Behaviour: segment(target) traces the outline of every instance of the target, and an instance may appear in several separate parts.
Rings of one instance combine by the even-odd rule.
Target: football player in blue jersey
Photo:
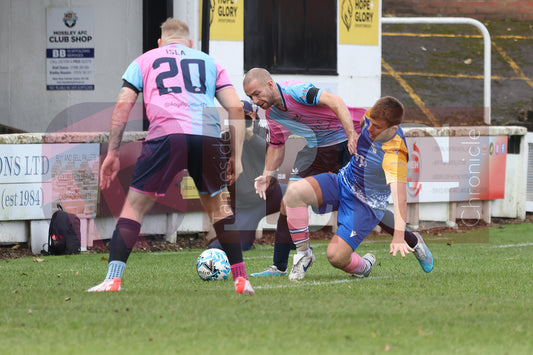
[[[399,253],[403,258],[412,251],[425,272],[430,272],[433,268],[433,257],[421,236],[406,229],[407,200],[406,186],[408,151],[403,131],[400,126],[404,115],[403,105],[395,98],[388,96],[379,99],[361,120],[362,131],[357,143],[357,150],[348,164],[337,173],[326,173],[308,177],[289,185],[284,198],[289,229],[297,250],[289,277],[292,281],[304,279],[307,269],[316,261],[310,246],[308,224],[308,205],[322,213],[333,210],[338,210],[338,229],[327,247],[327,258],[331,265],[357,277],[368,277],[375,262],[375,256],[369,253],[361,257],[354,251],[364,239],[378,225],[382,225],[393,237],[390,247],[390,252],[394,257]],[[390,195],[394,203],[394,216],[390,222],[391,215],[387,208]]]

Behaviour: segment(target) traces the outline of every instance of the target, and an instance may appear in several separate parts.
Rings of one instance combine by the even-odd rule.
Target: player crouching
[[[305,178],[290,185],[284,198],[290,232],[297,249],[289,279],[300,280],[304,278],[307,270],[316,260],[310,247],[308,224],[308,206],[312,206],[319,214],[338,209],[338,229],[327,247],[327,257],[331,265],[355,276],[365,277],[369,275],[376,260],[374,255],[368,254],[361,257],[354,251],[363,240],[378,225],[393,235],[389,253],[396,257],[399,252],[403,258],[412,251],[425,272],[430,272],[433,268],[433,257],[421,236],[406,229],[405,219],[407,212],[406,184],[408,151],[403,131],[400,126],[404,115],[403,105],[394,97],[384,97],[379,99],[361,120],[362,130],[357,143],[357,150],[349,162],[338,174],[326,173]],[[391,195],[394,203],[394,215],[387,210],[388,200]]]

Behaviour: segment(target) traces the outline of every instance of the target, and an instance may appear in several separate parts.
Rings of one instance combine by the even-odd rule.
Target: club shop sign
[[[94,34],[94,16],[92,8],[47,8],[47,47],[46,52],[47,90],[94,90],[94,49],[95,45]]]

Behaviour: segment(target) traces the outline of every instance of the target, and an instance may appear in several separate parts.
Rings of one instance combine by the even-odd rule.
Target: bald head
[[[260,68],[253,68],[248,71],[243,80],[243,86],[245,86],[249,85],[252,81],[257,80],[257,81],[261,86],[266,85],[269,81],[273,81],[273,80],[270,74],[266,69]]]
[[[255,104],[265,110],[274,105],[283,109],[283,105],[280,93],[278,91],[276,84],[268,71],[262,68],[253,68],[248,71],[243,80],[243,88],[246,94],[253,102]]]

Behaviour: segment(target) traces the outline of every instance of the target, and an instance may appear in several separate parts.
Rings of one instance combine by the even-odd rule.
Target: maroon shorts
[[[130,187],[140,192],[164,195],[176,175],[182,170],[187,169],[189,174],[193,179],[200,194],[208,194],[213,197],[226,188],[226,169],[229,163],[230,141],[221,138],[182,134],[172,134],[143,142],[141,153],[136,163]]]

